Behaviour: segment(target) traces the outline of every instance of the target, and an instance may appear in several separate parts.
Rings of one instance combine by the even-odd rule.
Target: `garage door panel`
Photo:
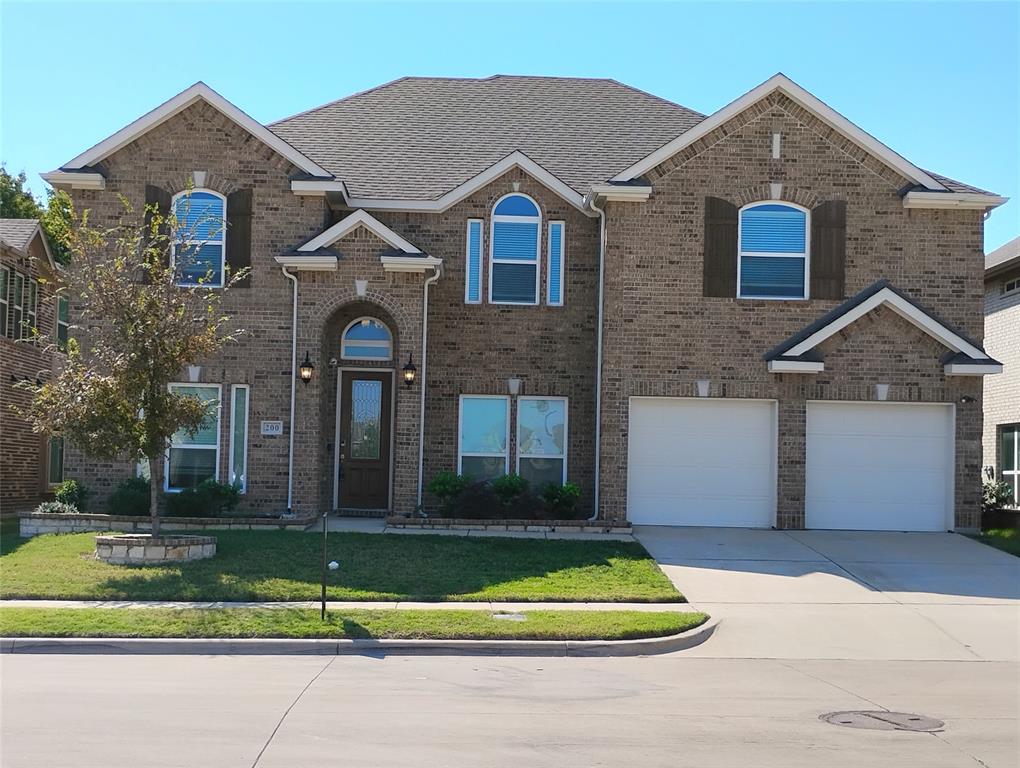
[[[807,528],[871,530],[945,530],[952,502],[953,442],[952,410],[948,406],[931,404],[874,403],[816,403],[807,404],[806,477],[805,511]]]
[[[774,408],[771,402],[730,400],[693,400],[674,398],[637,398],[631,401],[628,440],[628,519],[639,524],[765,527],[772,525],[774,510],[775,465],[774,460]]]

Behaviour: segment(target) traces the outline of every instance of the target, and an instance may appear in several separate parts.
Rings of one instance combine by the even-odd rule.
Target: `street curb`
[[[0,638],[0,654],[153,655],[473,655],[500,656],[599,657],[654,655],[689,649],[707,641],[719,625],[720,619],[711,618],[703,624],[688,631],[663,637],[616,641],[456,640],[383,639],[379,640],[279,639],[95,638]]]

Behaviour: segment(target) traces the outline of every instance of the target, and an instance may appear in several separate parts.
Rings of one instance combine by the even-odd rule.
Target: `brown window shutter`
[[[231,276],[243,269],[249,270],[244,277],[232,285],[234,287],[248,288],[251,284],[250,268],[251,264],[252,189],[242,189],[234,192],[227,196],[226,262]]]
[[[827,201],[813,209],[811,216],[810,297],[822,299],[843,299],[845,290],[846,232],[846,202],[841,200]]]
[[[170,192],[161,188],[151,185],[146,185],[145,190],[145,204],[146,208],[144,220],[145,224],[145,231],[144,236],[147,242],[153,213],[152,208],[155,207],[156,211],[164,218],[169,217],[172,207],[172,196]],[[147,274],[144,278],[147,283],[148,279]],[[168,228],[164,228],[164,232],[168,232]],[[169,259],[169,249],[166,254]]]
[[[735,297],[737,276],[737,250],[738,210],[736,206],[721,198],[705,197],[705,235],[703,270],[703,295],[715,297]]]

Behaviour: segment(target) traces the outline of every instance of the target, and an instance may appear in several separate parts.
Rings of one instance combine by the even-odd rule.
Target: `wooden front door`
[[[341,377],[340,408],[339,504],[340,508],[388,510],[391,463],[390,448],[392,372],[343,371]]]

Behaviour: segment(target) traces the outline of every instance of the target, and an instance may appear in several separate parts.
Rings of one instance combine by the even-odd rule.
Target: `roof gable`
[[[364,210],[357,210],[347,216],[307,242],[297,248],[299,253],[312,253],[330,246],[360,226],[363,226],[393,248],[408,255],[424,255],[422,251]]]
[[[312,175],[330,178],[331,174],[276,134],[248,115],[204,83],[200,81],[175,96],[63,165],[61,171],[79,171],[89,168],[198,101],[203,100],[232,120],[303,171]],[[45,178],[55,174],[44,174]]]
[[[9,247],[28,256],[34,240],[39,242],[46,257],[48,264],[51,268],[56,268],[55,262],[46,237],[38,219],[0,219],[0,241]]]
[[[694,143],[770,94],[778,91],[881,160],[909,180],[929,190],[948,191],[947,187],[931,175],[913,164],[860,128],[783,74],[778,73],[766,81],[708,117],[696,125],[613,177],[612,181],[630,181],[650,171],[686,147]]]
[[[816,350],[819,345],[879,306],[886,306],[956,354],[946,361],[946,374],[977,374],[1001,372],[1001,364],[989,357],[979,344],[939,319],[885,280],[880,280],[789,338],[765,355],[769,371],[775,373],[817,373],[824,370],[824,364]]]

